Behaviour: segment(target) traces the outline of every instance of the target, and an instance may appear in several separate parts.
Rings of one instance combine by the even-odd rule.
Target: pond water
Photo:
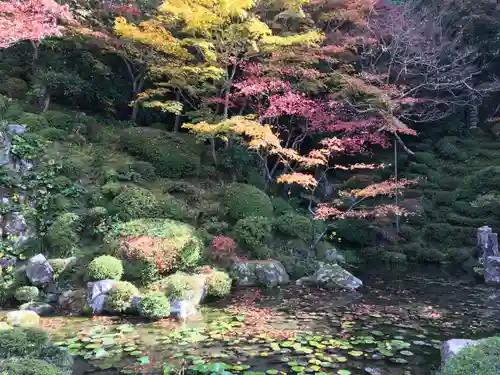
[[[246,289],[238,291],[228,300],[203,309],[201,318],[183,323],[167,320],[153,324],[102,317],[98,319],[58,317],[44,319],[44,326],[60,345],[69,346],[70,350],[86,359],[77,361],[74,375],[151,374],[175,373],[263,375],[325,374],[354,375],[430,375],[440,364],[439,350],[441,341],[453,338],[480,338],[498,334],[500,329],[500,290],[475,283],[474,279],[447,275],[441,277],[443,269],[421,271],[384,272],[383,276],[375,272],[361,274],[365,286],[360,293],[344,293],[295,287],[295,286],[269,291]],[[163,370],[169,364],[176,369]]]

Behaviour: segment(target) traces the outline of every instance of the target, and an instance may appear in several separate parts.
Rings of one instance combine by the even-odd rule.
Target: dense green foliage
[[[232,281],[228,274],[224,272],[218,271],[214,271],[206,275],[206,292],[208,296],[219,297],[224,297],[229,294],[231,289]]]
[[[139,307],[139,313],[142,317],[153,320],[162,319],[168,317],[170,314],[170,304],[167,296],[160,292],[149,292],[142,295]]]
[[[273,215],[273,206],[271,201],[267,194],[254,186],[243,184],[232,184],[226,189],[225,198],[225,203],[228,209],[229,215],[235,220],[243,219],[249,216],[257,216],[268,217]]]
[[[40,292],[38,288],[34,286],[22,286],[24,287],[19,287],[15,292],[14,296],[18,301],[23,302],[29,302],[34,300],[39,296]]]
[[[465,348],[447,361],[437,375],[467,375],[471,374],[492,375],[498,374],[500,367],[500,337],[491,337],[475,345],[471,345]]]
[[[38,359],[19,359],[13,358],[6,361],[0,363],[0,371],[5,375],[63,375],[63,373],[55,366],[45,361]]]
[[[139,296],[139,291],[134,285],[129,282],[123,281],[118,281],[109,292],[105,303],[107,311],[118,313],[124,313],[128,311],[132,308],[132,303],[133,297]]]
[[[112,256],[107,255],[103,255],[96,258],[91,261],[88,266],[88,276],[90,280],[96,281],[109,279],[118,281],[122,278],[123,272],[123,268],[122,261]]]

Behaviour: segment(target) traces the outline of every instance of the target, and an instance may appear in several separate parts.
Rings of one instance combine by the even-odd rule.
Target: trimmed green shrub
[[[482,375],[498,375],[500,368],[500,337],[492,337],[474,345],[471,345],[461,350],[454,356],[447,360],[437,375],[469,375],[473,374]]]
[[[2,84],[0,90],[0,94],[4,94],[11,98],[18,99],[25,99],[26,95],[29,90],[29,87],[27,82],[20,78],[14,77],[8,77]]]
[[[377,241],[376,233],[371,226],[369,221],[365,220],[349,219],[345,219],[337,221],[337,230],[336,228],[337,237],[341,238],[342,242],[355,247],[366,247],[375,245]]]
[[[7,330],[0,330],[0,358],[2,359],[18,357],[22,358],[25,357],[27,358],[32,357],[39,358],[40,351],[46,344],[48,340],[48,335],[44,332],[40,330],[32,328],[24,328],[17,327]]]
[[[43,113],[43,115],[47,121],[50,127],[72,131],[76,122],[72,115],[71,117],[68,113],[50,110]]]
[[[403,245],[401,249],[406,256],[408,260],[425,263],[435,263],[440,264],[445,260],[446,256],[442,251],[435,248],[429,248],[425,246],[421,243],[417,242]]]
[[[148,319],[155,320],[166,318],[170,315],[170,304],[168,299],[163,293],[159,292],[149,292],[142,295],[141,300],[139,307],[139,315],[143,317]]]
[[[152,290],[163,292],[167,297],[176,300],[191,300],[197,303],[201,300],[205,283],[205,277],[202,275],[189,275],[181,272],[177,272],[157,282],[152,285]]]
[[[443,157],[448,159],[457,160],[461,161],[467,159],[464,155],[458,148],[455,144],[453,144],[451,140],[449,140],[445,137],[437,142],[435,146],[439,154]]]
[[[55,366],[45,361],[38,359],[32,359],[12,358],[7,360],[0,363],[0,371],[2,375],[63,375],[63,373]]]
[[[131,169],[135,172],[139,174],[143,179],[148,180],[154,180],[156,177],[155,167],[149,162],[143,161],[136,161],[131,165]]]
[[[118,281],[109,292],[105,303],[106,309],[111,312],[118,313],[123,313],[131,309],[133,297],[140,295],[139,291],[132,283],[124,281]]]
[[[53,270],[53,276],[54,280],[61,282],[64,278],[64,280],[70,279],[73,275],[74,268],[74,264],[71,258],[57,258],[53,259],[49,259],[48,262],[52,266]]]
[[[105,241],[116,255],[125,262],[125,265],[139,262],[143,265],[149,267],[153,264],[159,274],[166,274],[176,270],[188,269],[198,265],[204,253],[204,243],[195,228],[187,224],[169,219],[139,219],[119,224],[114,232],[107,235]],[[133,279],[139,278],[140,272],[130,275],[126,266],[125,274]]]
[[[273,214],[273,205],[268,195],[261,190],[251,185],[236,183],[228,187],[225,192],[225,204],[228,209],[229,215],[235,220],[243,219],[250,216],[254,216],[271,217]]]
[[[74,255],[77,250],[78,252],[80,238],[78,233],[81,225],[79,216],[69,211],[58,216],[49,228],[44,238],[45,244],[49,252],[52,257],[66,257]]]
[[[274,209],[274,213],[277,215],[283,215],[283,214],[296,211],[288,201],[280,197],[270,197]]]
[[[121,133],[120,140],[123,149],[140,159],[151,163],[155,168],[157,174],[162,177],[171,178],[180,178],[196,175],[198,169],[200,158],[200,148],[196,143],[194,137],[188,136],[176,135],[155,129],[147,128],[132,128],[126,130]]]
[[[219,271],[215,271],[207,274],[206,281],[206,292],[208,296],[219,297],[224,297],[229,294],[231,289],[232,281],[228,274],[225,272]]]
[[[479,170],[466,178],[463,184],[459,189],[459,196],[467,199],[471,201],[475,199],[480,195],[484,195],[497,192],[500,185],[500,166],[491,166]]]
[[[93,281],[106,280],[104,279],[120,280],[122,277],[124,272],[123,265],[121,260],[115,257],[107,255],[103,255],[96,258],[91,261],[88,266],[88,278]]]
[[[431,153],[427,152],[415,152],[415,158],[418,162],[423,164],[429,167],[434,167],[437,165],[437,161],[435,155]]]
[[[52,127],[47,127],[49,128],[45,128],[38,131],[37,134],[51,141],[60,141],[65,140],[68,134],[66,131]]]
[[[424,237],[429,241],[452,247],[459,246],[474,245],[476,240],[476,228],[471,227],[455,226],[445,223],[428,223],[424,230]]]
[[[150,190],[135,186],[125,186],[122,190],[113,200],[113,207],[114,209],[122,220],[127,220],[143,218],[147,218],[160,217],[164,210],[164,202],[161,202]]]
[[[313,233],[313,222],[310,218],[296,213],[290,212],[284,214],[280,216],[275,219],[275,227],[278,231],[287,236],[293,238],[298,238],[302,239],[306,241],[312,241]]]
[[[258,216],[249,216],[238,221],[234,227],[234,237],[240,245],[248,248],[249,249],[255,249],[266,244],[272,238],[272,223],[270,218]]]
[[[38,297],[40,293],[39,289],[35,286],[23,286],[21,287],[20,287],[15,291],[14,296],[19,302],[30,302],[34,300]]]
[[[103,185],[100,189],[101,193],[107,198],[113,199],[114,198],[119,195],[122,190],[125,186],[121,183],[113,181],[110,181]]]
[[[45,128],[49,127],[49,123],[48,122],[45,118],[44,116],[33,113],[25,112],[17,119],[17,122],[21,124],[26,126],[28,131],[33,132],[35,132]]]

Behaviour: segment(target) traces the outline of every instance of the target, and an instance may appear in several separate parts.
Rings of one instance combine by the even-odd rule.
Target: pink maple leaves
[[[62,20],[67,22],[73,19],[67,6],[62,6],[58,4],[53,0],[24,0],[22,1],[6,1],[0,2],[0,48],[6,48],[19,42],[25,40],[30,40],[37,41],[52,36],[58,36],[62,34],[62,27],[58,22]]]

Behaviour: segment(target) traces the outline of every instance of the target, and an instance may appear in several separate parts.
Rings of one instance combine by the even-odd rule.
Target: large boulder
[[[53,306],[47,303],[39,302],[28,302],[26,303],[25,303],[20,306],[20,310],[28,311],[32,311],[36,313],[40,316],[46,316],[50,315],[55,312]]]
[[[500,256],[488,256],[485,263],[484,274],[485,282],[490,285],[495,285],[500,286]]]
[[[59,296],[58,301],[58,305],[60,309],[68,313],[73,314],[79,315],[85,312],[87,306],[87,291],[83,289],[79,289],[75,290],[69,290],[65,291]]]
[[[26,275],[32,284],[38,286],[42,285],[46,285],[53,281],[53,269],[51,265],[46,258],[41,253],[30,258],[26,267]]]
[[[104,307],[108,294],[117,282],[116,280],[104,280],[93,282],[89,282],[87,285],[88,300],[88,304],[92,310],[93,313],[101,313],[104,309]]]
[[[483,340],[459,339],[451,339],[442,343],[441,348],[441,359],[442,363],[446,362],[450,358],[454,356],[459,352],[470,345],[474,345],[479,343],[483,341]]]
[[[281,262],[274,260],[238,260],[231,265],[231,270],[230,272],[231,276],[239,286],[254,286],[263,285],[269,287],[274,287],[289,283],[290,279],[285,268]]]
[[[332,265],[323,265],[316,271],[314,275],[297,280],[297,285],[306,285],[315,286],[332,289],[344,289],[354,291],[363,285],[362,281],[338,265],[334,264]]]
[[[10,326],[27,328],[30,327],[38,327],[40,324],[40,316],[36,312],[27,310],[19,310],[15,311],[11,311],[6,314],[6,321]]]

